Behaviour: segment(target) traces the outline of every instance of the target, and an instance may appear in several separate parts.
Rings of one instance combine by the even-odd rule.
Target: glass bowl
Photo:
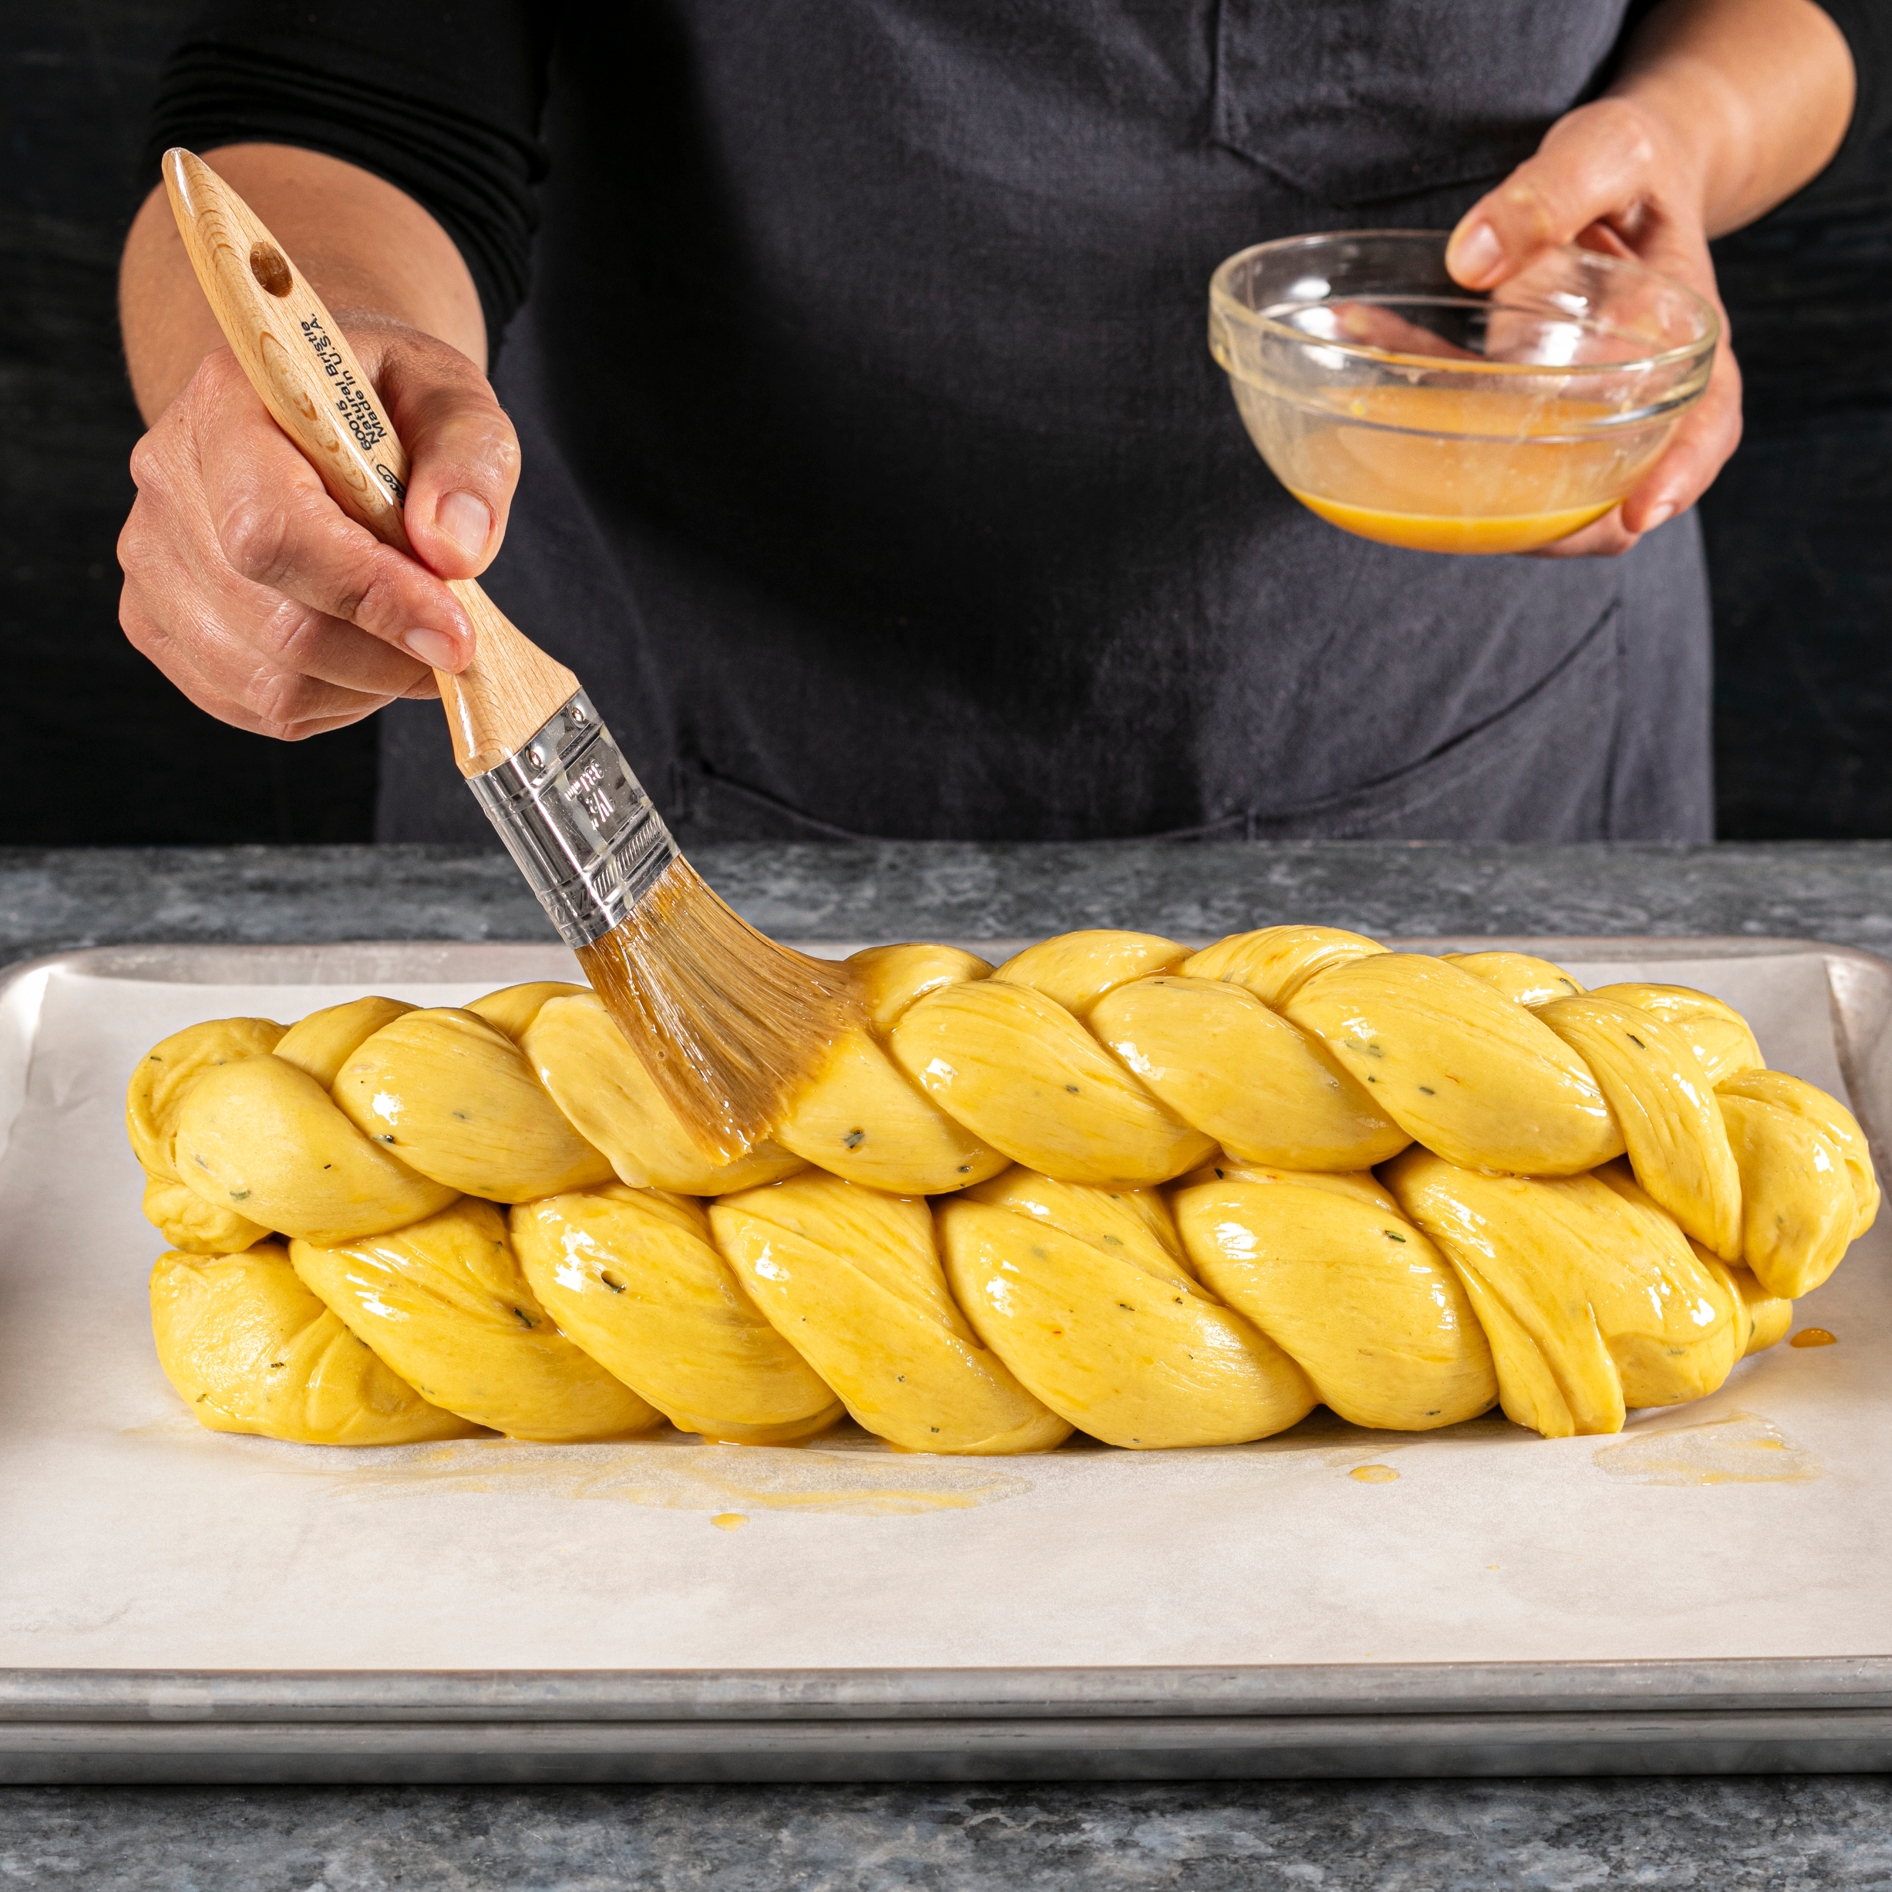
[[[1224,261],[1211,278],[1209,338],[1252,440],[1285,487],[1318,515],[1357,535],[1407,548],[1454,553],[1517,553],[1558,540],[1602,516],[1632,490],[1706,386],[1721,326],[1713,307],[1695,292],[1637,263],[1571,246],[1547,251],[1517,277],[1487,294],[1460,288],[1446,271],[1444,231],[1364,231],[1288,238],[1251,247]]]

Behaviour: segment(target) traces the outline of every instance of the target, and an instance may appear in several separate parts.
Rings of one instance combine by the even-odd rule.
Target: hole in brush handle
[[[273,244],[259,240],[252,246],[249,256],[249,268],[255,280],[271,297],[282,298],[288,296],[293,287],[293,277],[286,259]]]

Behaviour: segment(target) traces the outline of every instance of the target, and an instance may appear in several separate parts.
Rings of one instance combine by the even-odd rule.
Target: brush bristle
[[[705,1148],[730,1161],[764,1139],[801,1086],[817,1074],[836,1039],[863,1016],[852,973],[845,965],[814,959],[776,944],[734,913],[680,856],[613,931],[578,952],[586,976],[684,1125]]]

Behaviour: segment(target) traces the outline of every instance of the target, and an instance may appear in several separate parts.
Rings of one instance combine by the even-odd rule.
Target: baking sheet
[[[1368,1434],[1320,1414],[1291,1433],[1247,1447],[1138,1455],[1084,1446],[1033,1459],[965,1461],[898,1455],[859,1435],[790,1451],[711,1447],[683,1440],[557,1448],[489,1441],[345,1453],[202,1433],[178,1405],[152,1357],[142,1282],[159,1243],[138,1212],[139,1178],[119,1126],[123,1077],[149,1043],[195,1018],[247,1011],[288,1019],[364,986],[98,978],[58,965],[15,982],[0,1005],[0,1118],[25,1068],[0,1180],[0,1665],[20,1668],[638,1670],[1491,1662],[1868,1655],[1892,1652],[1886,1554],[1892,1531],[1892,1324],[1883,1233],[1870,1234],[1795,1319],[1839,1334],[1836,1347],[1772,1350],[1693,1407],[1639,1416],[1619,1440],[1541,1441],[1494,1418],[1430,1435]],[[1737,959],[1568,962],[1587,983],[1644,975],[1714,990],[1750,1015],[1772,1064],[1841,1090],[1820,953]],[[373,986],[422,1003],[458,1002],[489,986],[376,978]],[[501,976],[555,976],[564,961],[550,949]],[[1373,1483],[1349,1475],[1369,1464],[1398,1474]]]

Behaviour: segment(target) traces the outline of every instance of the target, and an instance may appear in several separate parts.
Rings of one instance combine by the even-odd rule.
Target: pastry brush
[[[572,672],[537,648],[471,580],[448,581],[476,631],[476,654],[461,674],[435,672],[461,773],[553,923],[668,1101],[705,1148],[731,1159],[760,1139],[860,1010],[847,970],[780,947],[737,916],[691,868]],[[164,181],[189,259],[232,351],[267,408],[345,512],[388,545],[410,551],[402,519],[409,460],[339,326],[279,244],[236,192],[191,151],[173,147],[163,158]]]

